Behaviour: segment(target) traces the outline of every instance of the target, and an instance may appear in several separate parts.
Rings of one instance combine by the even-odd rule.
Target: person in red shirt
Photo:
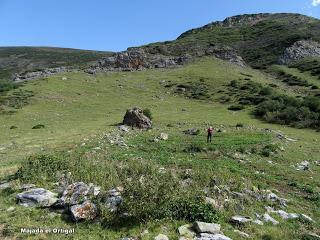
[[[207,130],[207,142],[208,144],[210,140],[211,143],[212,140],[213,128],[211,125]]]

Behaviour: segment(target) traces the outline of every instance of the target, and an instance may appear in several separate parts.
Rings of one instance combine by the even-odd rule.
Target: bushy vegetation
[[[288,67],[294,68],[298,68],[301,72],[305,72],[310,71],[311,74],[318,77],[320,80],[320,59],[318,58],[312,59],[314,58],[306,58],[302,60],[297,61]]]
[[[143,108],[143,114],[149,118],[151,121],[153,118],[152,113],[150,109],[149,108],[145,108],[144,110]]]
[[[71,179],[75,181],[93,182],[106,190],[116,186],[125,186],[125,190],[123,194],[125,200],[118,212],[114,214],[107,211],[103,211],[103,207],[101,213],[104,222],[111,225],[120,222],[118,221],[121,217],[122,224],[130,222],[140,223],[144,221],[167,218],[179,220],[196,221],[213,221],[217,219],[216,212],[212,205],[207,204],[203,201],[204,197],[204,193],[198,188],[185,188],[181,187],[181,178],[175,176],[169,172],[161,172],[158,165],[152,162],[132,160],[123,161],[119,162],[110,160],[106,161],[102,161],[97,155],[95,161],[100,164],[89,163],[84,149],[75,154],[57,153],[53,155],[34,155],[29,157],[21,166],[16,176],[23,182],[33,182],[44,185],[59,181],[59,177],[71,172]],[[129,214],[128,219],[123,219],[123,213]],[[99,205],[103,205],[103,199]]]
[[[247,104],[256,106],[254,112],[253,110],[254,115],[268,122],[282,124],[300,128],[313,128],[320,129],[320,97],[310,96],[302,98],[298,98],[291,96],[280,94],[271,87],[266,87],[261,84],[250,81],[242,84],[237,81],[232,81],[229,85],[231,88],[231,92],[234,92],[234,89],[241,90],[241,93],[237,97],[239,103],[245,105]]]

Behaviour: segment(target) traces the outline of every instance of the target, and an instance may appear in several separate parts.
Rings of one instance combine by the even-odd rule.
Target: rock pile
[[[99,210],[95,202],[98,198],[110,212],[115,212],[123,201],[121,194],[124,188],[118,187],[110,190],[104,193],[100,191],[100,187],[96,186],[91,183],[87,184],[83,182],[75,182],[65,187],[59,199],[57,194],[42,188],[36,188],[20,193],[16,196],[18,204],[27,207],[51,207],[54,209],[63,209],[71,215],[71,217],[74,221],[85,220],[93,220],[98,216]]]

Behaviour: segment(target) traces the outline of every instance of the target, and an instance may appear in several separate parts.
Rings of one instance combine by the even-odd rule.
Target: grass
[[[20,178],[15,180],[15,184],[30,182],[49,189],[54,189],[53,183],[58,180],[53,172],[71,170],[74,179],[98,184],[105,190],[117,185],[125,185],[125,197],[135,192],[144,192],[136,196],[140,201],[127,201],[125,208],[134,214],[139,221],[123,226],[107,226],[102,223],[71,223],[65,216],[50,214],[48,209],[26,208],[15,205],[16,187],[0,192],[0,225],[2,237],[15,238],[21,237],[25,239],[26,235],[19,233],[21,227],[75,228],[75,232],[72,236],[48,235],[44,234],[29,236],[30,239],[59,239],[63,238],[90,239],[116,239],[127,236],[139,237],[146,228],[150,232],[141,239],[151,239],[159,233],[167,234],[172,239],[178,239],[177,230],[178,226],[193,220],[188,216],[173,210],[186,205],[181,199],[192,199],[203,196],[203,188],[209,187],[208,195],[225,205],[224,209],[212,211],[216,222],[221,223],[225,234],[234,239],[239,239],[229,221],[231,216],[237,214],[253,216],[255,212],[262,213],[268,203],[247,199],[241,200],[231,197],[228,204],[224,203],[225,195],[216,193],[210,183],[214,182],[220,186],[227,186],[232,191],[240,191],[246,188],[264,190],[269,189],[281,196],[289,199],[288,211],[309,214],[316,222],[311,224],[293,221],[283,222],[278,226],[263,226],[249,225],[242,230],[251,234],[253,239],[299,239],[307,232],[315,232],[319,234],[319,201],[316,197],[319,192],[319,166],[312,164],[312,171],[301,172],[296,170],[294,165],[304,160],[316,161],[320,155],[318,146],[319,134],[312,130],[304,129],[297,129],[261,122],[250,115],[250,109],[235,111],[228,110],[228,105],[220,104],[217,99],[225,94],[227,85],[233,80],[247,81],[245,77],[262,84],[273,84],[276,80],[258,71],[234,66],[219,60],[203,59],[183,67],[169,70],[150,70],[141,72],[100,74],[93,76],[74,72],[58,75],[45,79],[26,83],[19,89],[34,92],[28,103],[13,114],[0,115],[0,121],[5,124],[0,125],[0,176],[4,178],[20,169]],[[127,108],[137,105],[144,109],[149,109],[153,118],[153,129],[149,131],[134,130],[122,135],[129,148],[123,148],[109,143],[104,137],[106,133],[117,134],[115,124],[121,122]],[[191,98],[187,95],[175,92],[176,86],[188,83],[206,83],[210,98],[202,100]],[[139,179],[142,175],[151,182],[146,188],[126,182],[127,177]],[[270,128],[282,132],[292,138],[297,138],[297,142],[280,141],[275,134],[263,129]],[[209,125],[226,131],[215,132],[212,145],[206,143],[206,129]],[[185,169],[192,169],[191,177],[192,181],[191,186],[184,189],[177,183],[191,176],[185,174]],[[190,128],[198,128],[201,134],[194,136],[186,135],[183,131]],[[168,141],[152,142],[162,132],[169,133]],[[156,207],[164,211],[157,212],[157,216],[145,217],[156,212]],[[284,147],[284,151],[274,149],[274,144]],[[163,176],[157,170],[162,167],[167,171]],[[244,154],[244,158],[233,157],[235,153]],[[33,156],[32,164],[28,165],[27,157]],[[6,211],[11,206],[17,208],[11,212]],[[46,128],[31,129],[41,124]],[[154,199],[157,205],[151,204],[150,199]],[[196,210],[191,216],[199,217]],[[40,161],[39,156],[49,156]],[[280,87],[279,91],[286,92],[285,88]],[[169,203],[177,203],[174,209]],[[61,80],[65,75],[69,81]],[[269,156],[265,156],[264,151],[268,151]],[[11,125],[18,127],[10,130]],[[102,150],[94,150],[99,146]],[[275,163],[270,165],[269,159]],[[189,202],[187,206],[195,206]]]

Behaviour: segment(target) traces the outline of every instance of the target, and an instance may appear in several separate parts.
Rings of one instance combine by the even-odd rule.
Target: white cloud
[[[313,0],[312,3],[312,5],[316,7],[316,6],[320,5],[320,0]]]

